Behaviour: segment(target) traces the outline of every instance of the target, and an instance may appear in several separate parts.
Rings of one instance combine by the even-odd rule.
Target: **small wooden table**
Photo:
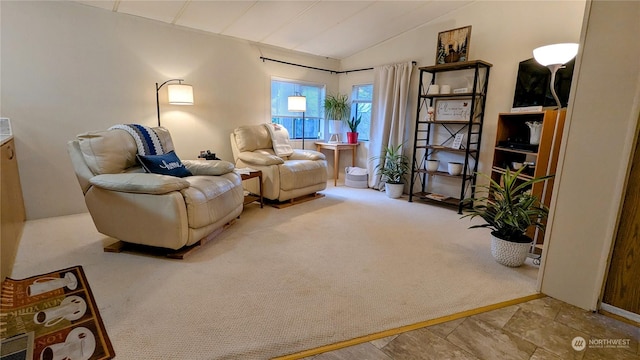
[[[315,142],[317,151],[321,151],[321,149],[328,149],[334,151],[334,186],[336,186],[339,172],[338,173],[339,159],[339,152],[343,150],[352,150],[352,166],[355,166],[357,155],[357,148],[359,143],[352,144],[348,143],[335,143],[319,142]]]
[[[250,194],[245,196],[243,204],[244,205],[248,204],[255,201],[259,200],[261,209],[263,206],[263,192],[262,175],[263,175],[261,170],[255,170],[257,171],[252,171],[248,174],[240,174],[243,181],[254,178],[258,178],[259,184],[259,195]]]

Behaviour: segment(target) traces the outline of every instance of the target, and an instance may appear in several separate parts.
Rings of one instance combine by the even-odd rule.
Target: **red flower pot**
[[[354,144],[358,143],[358,133],[356,132],[347,132],[347,142],[350,144]]]

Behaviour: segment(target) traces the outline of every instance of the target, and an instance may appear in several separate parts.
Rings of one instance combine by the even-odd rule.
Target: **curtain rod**
[[[362,71],[373,70],[373,67],[357,69],[352,70],[340,71],[326,69],[315,67],[299,64],[269,58],[261,56],[260,58],[263,62],[266,61],[270,61],[284,64],[294,66],[306,68],[315,70],[328,72],[332,74],[347,74],[351,72],[357,72]],[[416,61],[412,61],[413,66],[417,64]]]

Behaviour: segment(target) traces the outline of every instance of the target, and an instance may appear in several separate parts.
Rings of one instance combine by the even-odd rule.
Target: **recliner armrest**
[[[184,189],[190,186],[189,182],[181,178],[164,175],[145,173],[123,173],[119,174],[104,174],[95,176],[89,180],[91,185],[104,189],[114,191],[131,193],[152,194],[163,194]]]
[[[233,163],[227,161],[221,160],[182,160],[182,162],[189,171],[194,175],[209,175],[216,176],[225,174],[233,171],[235,167]]]
[[[238,158],[244,162],[248,164],[260,165],[264,166],[271,165],[276,165],[283,164],[284,160],[277,156],[269,154],[254,152],[242,152],[238,154]]]
[[[326,160],[326,156],[322,153],[314,150],[306,150],[294,149],[294,153],[288,157],[291,160]]]

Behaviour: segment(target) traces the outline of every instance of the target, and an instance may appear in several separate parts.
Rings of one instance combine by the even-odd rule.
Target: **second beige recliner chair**
[[[277,156],[274,150],[271,134],[268,127],[273,124],[261,124],[237,127],[230,135],[232,149],[236,167],[241,168],[248,167],[263,171],[263,196],[267,199],[282,202],[308,195],[313,194],[326,188],[328,175],[326,158],[322,153],[312,150],[305,150],[295,149],[290,156]],[[250,192],[259,193],[258,185],[248,181],[245,185]]]

